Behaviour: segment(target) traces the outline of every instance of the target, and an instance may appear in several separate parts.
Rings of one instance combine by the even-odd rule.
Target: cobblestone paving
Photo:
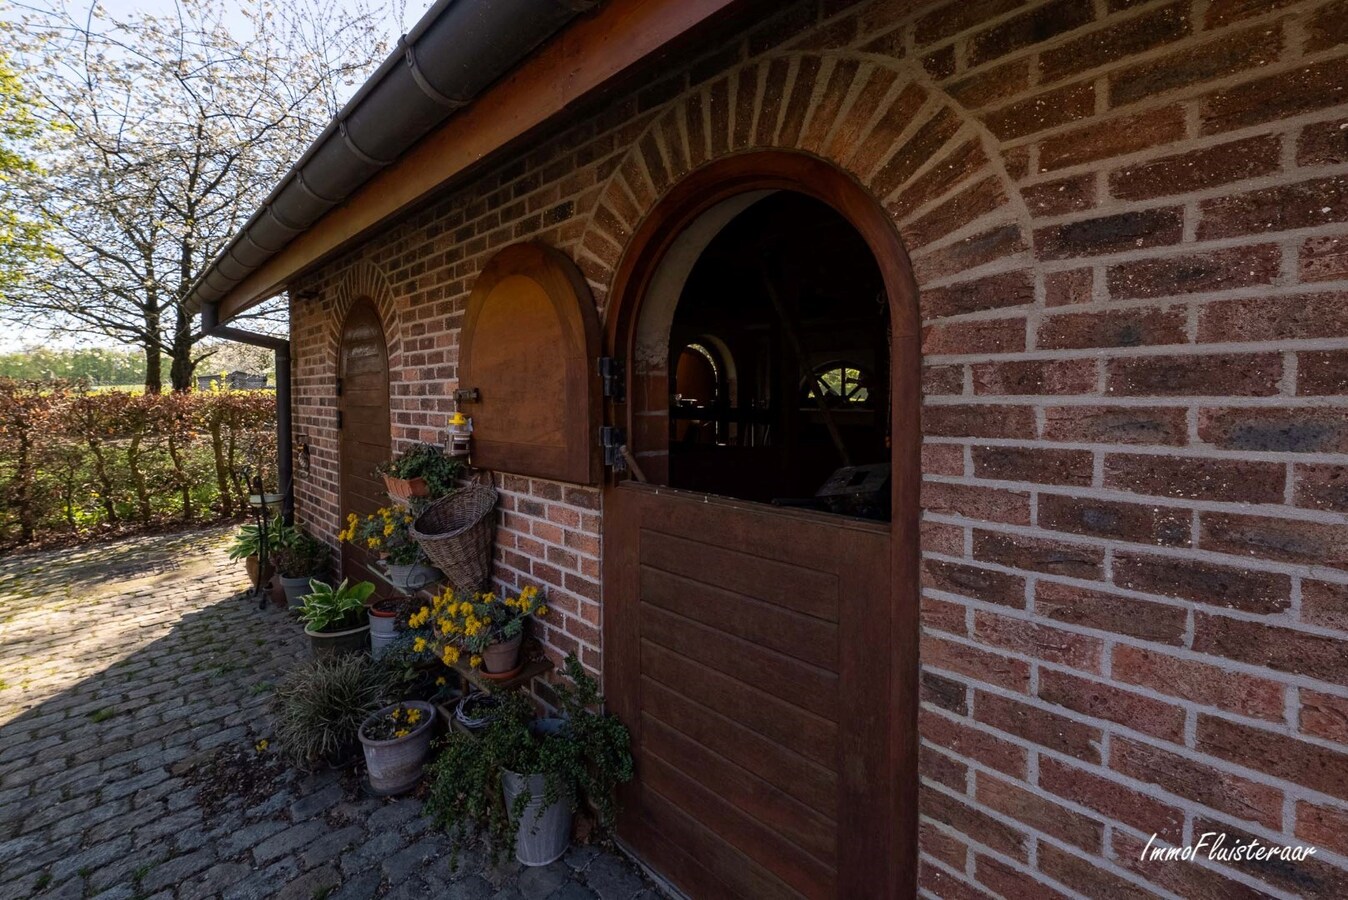
[[[467,852],[451,874],[446,841],[429,823],[416,799],[376,800],[362,796],[351,774],[302,775],[271,765],[275,786],[264,792],[225,789],[223,801],[208,803],[198,793],[205,763],[221,751],[233,751],[264,777],[269,764],[252,749],[270,731],[266,711],[272,685],[308,650],[299,624],[283,609],[260,610],[241,594],[247,576],[223,554],[226,531],[210,530],[169,537],[138,538],[91,549],[24,555],[0,561],[0,898],[293,898],[442,897],[451,900],[550,898],[561,900],[656,900],[658,893],[624,857],[581,846],[547,868],[490,867],[479,854]]]

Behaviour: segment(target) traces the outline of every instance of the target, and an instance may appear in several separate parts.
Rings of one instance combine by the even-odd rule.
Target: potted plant
[[[449,833],[454,856],[480,830],[486,834],[494,864],[500,863],[511,850],[522,865],[546,865],[564,854],[569,842],[573,814],[580,810],[593,810],[598,831],[611,829],[616,813],[615,787],[633,777],[633,767],[628,730],[617,720],[596,710],[603,702],[596,685],[573,656],[566,659],[567,682],[554,685],[560,706],[558,718],[537,719],[531,702],[519,691],[502,696],[494,715],[478,737],[455,733],[445,741],[445,751],[432,765],[432,782],[425,806]]]
[[[345,578],[337,588],[314,579],[310,583],[311,592],[303,598],[300,617],[306,624],[305,632],[309,637],[312,650],[316,657],[365,652],[369,649],[369,624],[365,604],[376,588],[373,583],[363,581],[352,585]]]
[[[429,623],[433,640],[447,665],[454,665],[464,651],[470,655],[470,666],[483,669],[487,677],[509,678],[520,667],[520,651],[526,621],[529,617],[546,615],[547,609],[537,588],[528,585],[515,596],[479,593],[463,598],[451,588],[445,589],[408,621],[415,629]]]
[[[382,599],[371,603],[368,608],[370,625],[370,638],[372,654],[376,659],[382,658],[388,647],[397,639],[397,619],[399,608],[399,601],[392,599]]]
[[[255,588],[271,579],[274,573],[274,554],[281,546],[286,534],[287,528],[279,517],[268,525],[265,536],[267,564],[264,572],[261,563],[263,552],[263,531],[257,524],[243,524],[236,533],[228,551],[229,559],[236,561],[240,559],[245,560],[246,568],[251,584]]]
[[[297,607],[304,595],[308,593],[310,580],[324,574],[329,562],[329,549],[325,544],[302,531],[296,531],[294,535],[275,551],[274,560],[288,605]]]
[[[277,686],[271,705],[275,737],[280,750],[296,766],[308,770],[318,767],[343,765],[356,758],[359,728],[366,718],[383,704],[390,692],[391,674],[387,668],[374,664],[367,656],[351,654],[312,660],[300,666]]]
[[[424,497],[441,497],[453,489],[462,467],[459,461],[445,455],[439,446],[419,442],[376,468],[376,473],[382,476],[390,496],[402,500]]]
[[[395,507],[384,507],[363,519],[354,513],[348,514],[347,525],[339,535],[339,539],[380,555],[384,561],[389,580],[400,593],[411,594],[439,583],[443,576],[439,570],[427,564],[423,549],[410,537],[409,530],[414,518],[409,510]]]
[[[364,753],[371,792],[381,796],[391,796],[407,792],[420,780],[430,745],[436,709],[429,703],[418,701],[402,701],[378,710],[367,718],[360,728],[359,737]]]

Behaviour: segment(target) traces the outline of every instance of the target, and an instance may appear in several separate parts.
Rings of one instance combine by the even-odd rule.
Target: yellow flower
[[[396,738],[400,738],[405,737],[411,733],[408,729],[399,729],[395,731],[394,735]]]
[[[376,548],[379,544],[378,539],[372,537],[367,539],[367,546],[370,548]]]
[[[443,651],[442,656],[442,660],[446,665],[451,666],[455,665],[459,661],[460,653],[456,647],[450,646],[446,646]]]
[[[435,679],[435,686],[443,686],[447,684],[446,677],[440,676]]]
[[[255,743],[255,750],[260,753],[266,751],[269,745],[268,740],[264,738]]]
[[[482,656],[478,655],[473,655],[470,659],[470,664],[473,668],[477,668],[481,666],[483,660]]]
[[[535,610],[534,614],[538,616],[542,616],[546,615],[548,610],[546,606],[540,606]]]
[[[390,523],[383,528],[383,533],[385,537],[391,536],[394,532],[394,526]]]
[[[408,708],[406,714],[408,723],[414,725],[420,721],[422,714],[420,710],[413,708]]]
[[[414,641],[413,650],[417,653],[421,653],[426,649],[427,643],[425,639],[421,637],[417,637]]]

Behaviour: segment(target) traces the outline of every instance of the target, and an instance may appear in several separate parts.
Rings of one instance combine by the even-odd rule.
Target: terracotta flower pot
[[[518,667],[519,656],[523,635],[521,634],[508,641],[491,643],[482,651],[482,667],[488,674],[498,674],[510,672]]]
[[[404,500],[429,496],[429,488],[424,478],[418,477],[411,479],[401,479],[385,474],[383,477],[387,492],[393,497]]]
[[[246,571],[254,590],[261,584],[271,580],[275,572],[275,566],[269,562],[265,571],[261,570],[259,559],[255,554],[245,558]]]

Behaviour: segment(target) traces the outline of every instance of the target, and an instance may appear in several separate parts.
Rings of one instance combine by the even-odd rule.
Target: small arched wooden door
[[[348,514],[368,515],[387,503],[382,480],[374,472],[375,467],[388,458],[391,454],[388,353],[382,324],[377,310],[370,300],[358,300],[349,311],[342,329],[337,386],[340,466],[341,516],[344,525]],[[370,579],[369,566],[374,560],[367,552],[345,542],[342,548],[342,576],[354,580]]]

